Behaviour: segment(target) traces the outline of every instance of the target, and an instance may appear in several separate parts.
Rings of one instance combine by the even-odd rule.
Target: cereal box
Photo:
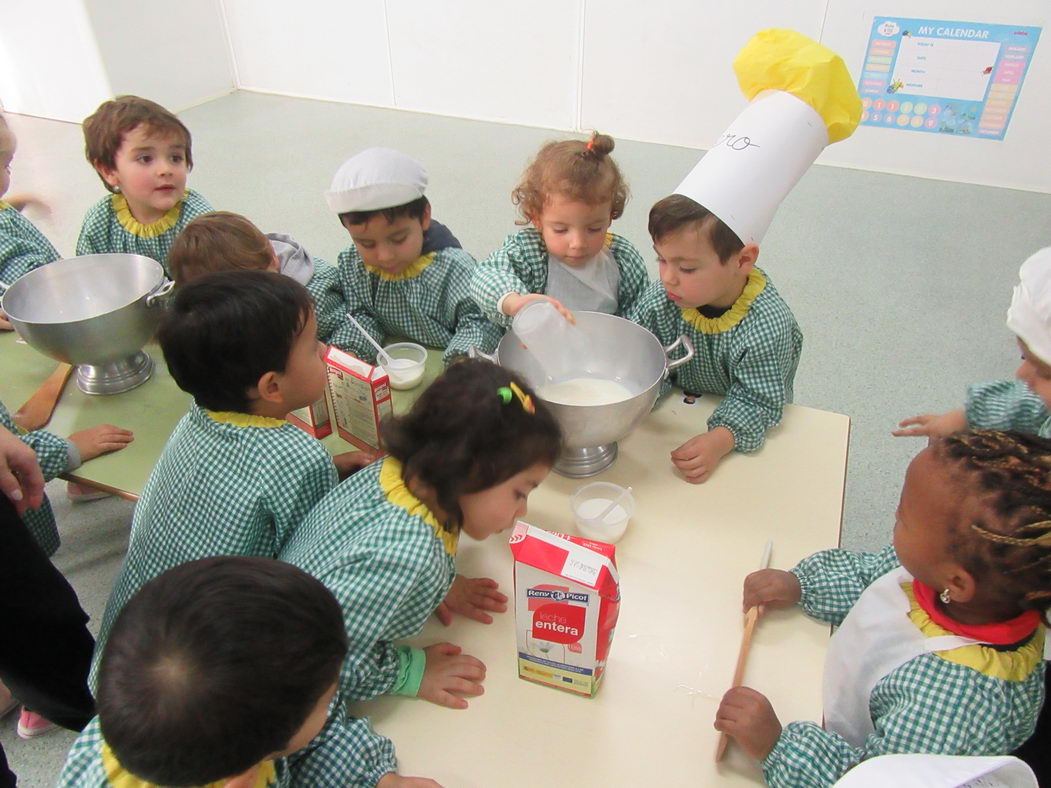
[[[514,559],[515,603],[519,676],[524,679],[590,697],[596,693],[603,677],[619,611],[620,589],[613,545],[549,532],[519,521],[509,539]]]
[[[302,429],[319,440],[333,433],[326,397],[323,395],[321,399],[309,406],[292,411],[286,417],[288,421]]]
[[[382,449],[380,423],[392,414],[391,393],[388,376],[382,367],[373,366],[333,346],[326,353],[328,383],[332,406],[332,417],[337,433],[345,440],[360,448]]]

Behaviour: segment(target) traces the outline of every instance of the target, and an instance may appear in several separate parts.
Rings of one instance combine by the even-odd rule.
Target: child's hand
[[[0,308],[0,330],[5,331],[13,331],[13,325],[7,320],[7,316],[5,312]]]
[[[542,294],[529,294],[525,295],[515,294],[509,294],[504,300],[502,307],[504,312],[509,316],[513,317],[526,305],[538,300],[546,300],[553,304],[560,314],[571,324],[576,324],[575,315],[567,308],[557,300],[546,295]]]
[[[944,437],[954,433],[966,430],[968,426],[964,409],[963,408],[941,414],[924,414],[906,419],[899,423],[899,429],[892,431],[892,435],[902,437],[922,436],[933,437]]]
[[[74,433],[68,437],[76,446],[81,456],[81,460],[85,462],[103,454],[123,449],[135,439],[131,431],[108,424],[104,424]]]
[[[782,731],[782,727],[768,699],[757,691],[742,686],[730,689],[724,696],[718,709],[714,725],[715,729],[727,734],[752,757],[758,760],[764,759],[777,743]]]
[[[433,780],[426,778],[402,776],[390,771],[378,781],[375,788],[442,788],[442,786]]]
[[[499,583],[489,578],[467,578],[458,574],[443,602],[439,604],[435,612],[440,621],[447,626],[452,623],[452,614],[456,613],[486,624],[492,623],[493,619],[485,610],[500,613],[506,612],[508,597],[497,590]]]
[[[467,701],[451,693],[455,693],[476,696],[482,694],[484,690],[480,683],[485,679],[486,670],[485,665],[477,658],[461,653],[461,648],[447,642],[433,645],[424,649],[426,656],[426,665],[418,696],[437,704],[452,708],[463,709],[468,707]]]
[[[339,454],[332,457],[333,462],[337,469],[338,475],[341,481],[345,479],[358,470],[365,467],[378,459],[378,455],[372,451],[364,450],[358,450]]]
[[[28,207],[42,217],[47,217],[51,215],[51,209],[49,205],[34,195],[29,193],[12,194],[5,195],[5,201],[19,212],[24,212]]]
[[[708,479],[723,457],[734,448],[733,434],[726,427],[717,427],[711,431],[696,436],[671,452],[671,459],[688,482],[695,484],[703,483]]]
[[[801,598],[801,588],[798,578],[791,572],[774,569],[763,569],[750,573],[744,581],[743,600],[743,608],[745,612],[756,606],[777,608],[786,607],[799,602]]]

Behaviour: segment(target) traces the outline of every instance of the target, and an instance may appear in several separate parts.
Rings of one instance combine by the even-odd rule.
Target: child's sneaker
[[[24,739],[31,739],[50,732],[59,726],[38,714],[23,707],[17,726],[17,732],[18,736]]]

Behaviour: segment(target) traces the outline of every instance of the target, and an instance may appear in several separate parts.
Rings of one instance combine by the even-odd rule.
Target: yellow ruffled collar
[[[157,221],[147,225],[139,222],[133,215],[125,196],[121,194],[112,194],[111,203],[118,221],[125,230],[134,235],[144,238],[156,238],[176,226],[181,214],[183,202],[190,192],[185,191],[182,199]]]
[[[214,421],[240,427],[276,428],[288,424],[287,420],[237,412],[218,412],[204,409],[205,413]]]
[[[381,467],[379,479],[382,490],[389,501],[412,515],[423,520],[433,529],[436,536],[442,540],[446,553],[451,556],[455,556],[458,539],[457,534],[446,530],[427,506],[410,492],[402,476],[402,464],[393,457],[386,457]]]
[[[703,315],[695,308],[682,309],[682,319],[703,334],[716,334],[725,332],[739,324],[747,314],[753,302],[765,288],[767,281],[762,272],[754,267],[749,273],[745,286],[741,294],[727,312],[716,318],[708,318]]]
[[[0,200],[0,211],[5,210],[12,207],[10,204],[4,201]]]
[[[410,279],[417,276],[434,261],[437,252],[431,252],[419,257],[404,270],[397,274],[392,274],[380,268],[365,264],[365,269],[385,281],[400,281]]]
[[[1032,638],[1022,646],[1010,651],[1002,651],[980,644],[969,645],[936,653],[942,659],[970,668],[991,677],[1007,681],[1025,681],[1043,658],[1046,629],[1041,624]],[[909,619],[926,638],[949,636],[954,634],[933,621],[917,601],[910,581],[900,585],[910,604]]]
[[[154,784],[140,779],[125,770],[107,744],[103,741],[102,748],[102,760],[108,783],[111,788],[161,788]],[[265,761],[259,766],[253,788],[266,788],[276,782],[277,775],[275,766],[273,761]],[[199,787],[203,788],[223,788],[229,780],[224,779]]]

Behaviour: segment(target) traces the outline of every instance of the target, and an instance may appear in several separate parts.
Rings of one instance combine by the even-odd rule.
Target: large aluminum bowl
[[[154,336],[161,314],[158,301],[173,288],[159,263],[144,256],[124,254],[107,254],[76,257],[49,263],[16,280],[6,291],[0,304],[18,334],[35,349],[57,360],[78,365],[78,386],[87,393],[117,393],[133,388],[149,378],[153,361],[140,349]]]
[[[670,370],[692,359],[695,350],[684,335],[666,349],[650,331],[621,317],[595,312],[576,312],[576,320],[587,341],[586,357],[580,359],[579,376],[612,379],[626,387],[634,396],[623,401],[604,405],[571,405],[553,402],[540,397],[553,412],[562,427],[565,449],[554,470],[566,476],[581,477],[597,474],[613,463],[616,456],[616,441],[626,437],[651,410],[659,394],[661,384]],[[522,376],[537,391],[547,382],[545,372],[512,331],[507,333],[499,343],[496,356],[498,363]],[[685,355],[673,360],[669,357],[681,344],[685,349]]]

